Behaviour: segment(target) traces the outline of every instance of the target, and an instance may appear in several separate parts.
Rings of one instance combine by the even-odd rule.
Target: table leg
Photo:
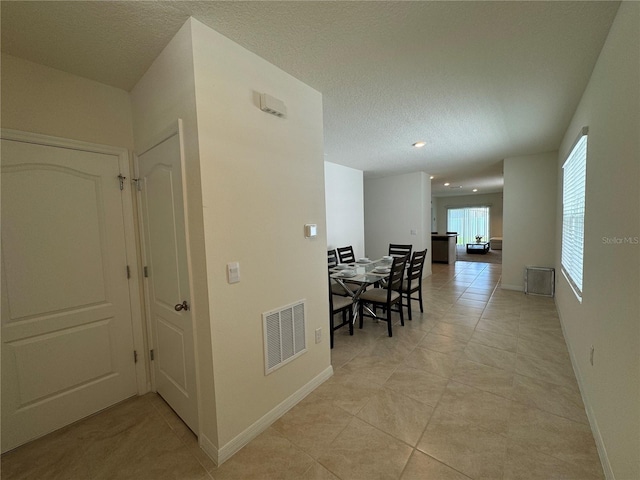
[[[351,290],[344,282],[341,278],[334,278],[345,290],[351,297],[353,302],[352,311],[352,322],[354,326],[359,313],[359,298],[361,294],[365,289],[367,285],[362,283],[359,288],[355,291]],[[372,314],[375,318],[375,314],[367,306],[363,306]]]

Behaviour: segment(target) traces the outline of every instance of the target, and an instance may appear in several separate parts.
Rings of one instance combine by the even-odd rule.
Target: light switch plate
[[[237,262],[227,263],[227,269],[228,283],[231,284],[238,283],[240,280],[240,270],[239,263]]]

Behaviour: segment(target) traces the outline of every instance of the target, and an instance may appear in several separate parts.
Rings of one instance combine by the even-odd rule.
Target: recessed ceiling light
[[[477,192],[479,190],[477,189],[473,189],[473,192]]]
[[[416,148],[421,148],[425,146],[426,144],[426,142],[424,141],[421,141],[414,143],[412,146]]]
[[[430,178],[432,181],[435,177],[434,176],[430,176]]]
[[[444,183],[444,186],[448,186],[451,184],[447,182],[448,183]]]

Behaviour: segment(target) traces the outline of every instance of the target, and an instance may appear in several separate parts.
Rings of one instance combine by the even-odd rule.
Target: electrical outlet
[[[595,350],[593,345],[591,345],[590,350],[590,363],[592,367],[594,364],[594,350]]]
[[[322,339],[322,328],[319,328],[315,330],[315,343],[317,344],[321,343]]]

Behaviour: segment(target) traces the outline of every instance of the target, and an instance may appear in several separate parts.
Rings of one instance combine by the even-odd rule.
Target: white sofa
[[[490,240],[490,249],[495,250],[502,250],[502,237],[491,237]]]

